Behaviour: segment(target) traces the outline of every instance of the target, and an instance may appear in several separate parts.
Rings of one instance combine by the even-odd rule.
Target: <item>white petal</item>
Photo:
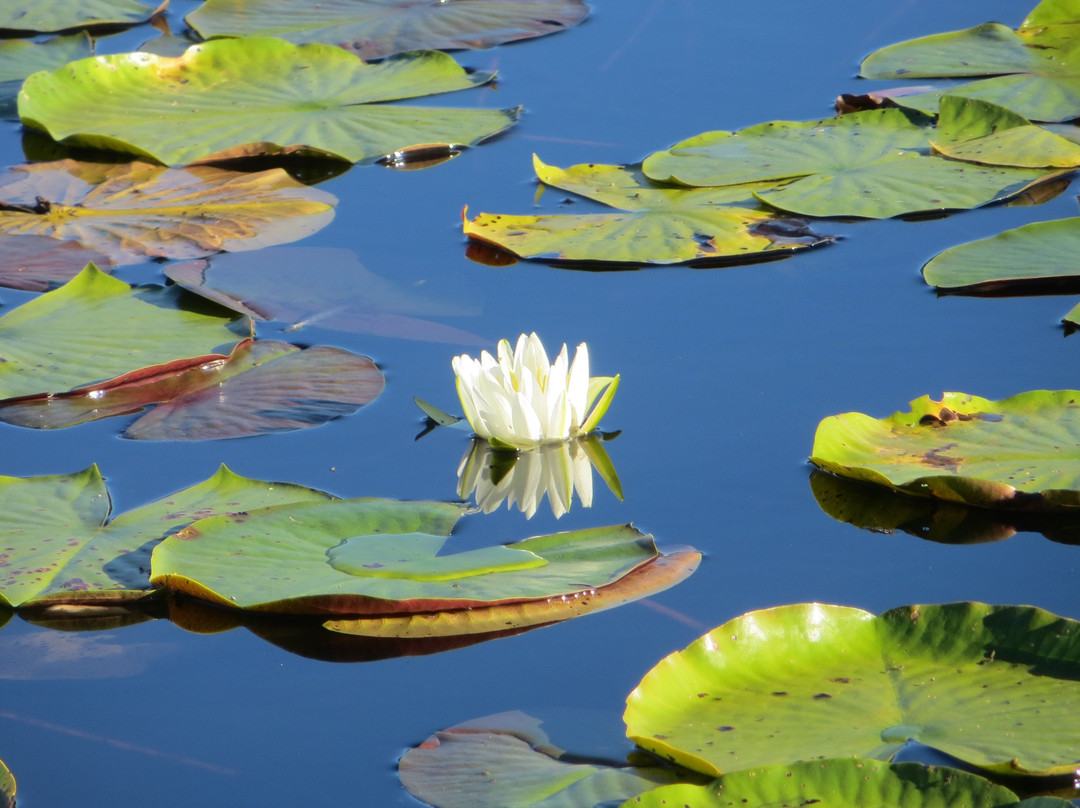
[[[570,369],[567,384],[567,396],[574,428],[580,427],[587,417],[589,381],[589,357],[587,345],[583,342],[577,346],[574,359]]]

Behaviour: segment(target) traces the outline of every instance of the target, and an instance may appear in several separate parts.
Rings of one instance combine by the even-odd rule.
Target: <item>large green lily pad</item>
[[[27,79],[19,96],[19,114],[24,124],[67,144],[124,151],[172,165],[265,154],[303,153],[337,157],[354,162],[370,161],[419,144],[473,145],[508,128],[516,121],[518,110],[421,107],[382,103],[469,88],[492,81],[493,73],[467,73],[450,57],[439,51],[414,52],[370,64],[339,48],[320,44],[297,45],[274,38],[219,39],[190,47],[180,58],[134,53],[80,60],[51,73],[39,72]]]
[[[5,118],[17,117],[15,99],[22,82],[28,76],[40,70],[54,70],[69,62],[90,56],[93,51],[90,35],[83,33],[57,37],[41,42],[20,39],[0,40],[0,114]]]
[[[205,39],[223,36],[274,36],[296,43],[320,42],[345,47],[365,59],[380,58],[408,50],[481,48],[561,31],[582,21],[589,12],[582,0],[457,0],[450,2],[427,0],[325,0],[315,5],[304,0],[209,0],[185,18],[188,24]]]
[[[19,248],[11,236],[42,235],[61,240],[73,240],[106,254],[115,264],[140,263],[152,258],[196,258],[224,251],[246,251],[298,240],[320,230],[333,219],[336,196],[298,183],[280,168],[246,174],[208,166],[172,169],[146,163],[102,164],[62,161],[13,167],[0,177],[0,246]]]
[[[813,122],[772,121],[735,132],[718,131],[698,135],[645,159],[642,170],[651,180],[697,186],[721,186],[770,180],[791,180],[774,188],[755,191],[755,197],[767,204],[802,216],[884,218],[922,212],[968,209],[1017,196],[1032,185],[1060,175],[1043,170],[977,165],[930,154],[930,139],[935,132],[920,115],[896,109],[869,110]]]
[[[520,712],[508,712],[468,721],[438,732],[404,754],[398,765],[401,782],[412,796],[437,808],[584,808],[615,804],[662,784],[679,781],[679,770],[658,766],[616,766],[603,762],[589,762],[578,755],[567,756],[565,751],[553,745],[540,727],[541,721]]]
[[[861,413],[848,413],[825,418],[818,427],[810,462],[832,473],[885,486],[914,495],[933,497],[985,507],[1009,507],[1055,509],[1080,507],[1080,391],[1048,390],[1025,392],[997,402],[962,393],[945,393],[939,402],[926,396],[911,402],[911,409],[879,420]]]
[[[215,517],[195,523],[163,543],[153,555],[152,583],[226,606],[270,612],[336,615],[369,615],[435,611],[549,598],[577,593],[608,584],[658,556],[652,539],[628,526],[597,528],[528,539],[500,547],[445,554],[439,553],[464,506],[452,503],[357,499],[309,507],[266,508],[240,515]]]
[[[644,748],[694,770],[710,774],[831,757],[857,756],[888,760],[910,739],[982,768],[1004,774],[1062,774],[1072,772],[1080,762],[1080,723],[1074,720],[1080,705],[1080,624],[1035,608],[958,603],[898,607],[878,617],[858,609],[817,604],[799,604],[752,612],[728,622],[658,664],[628,697],[625,717],[628,735]]]
[[[1016,31],[998,23],[988,23],[968,29],[922,37],[879,49],[866,58],[861,67],[862,77],[882,79],[950,78],[988,76],[992,78],[951,86],[943,92],[898,96],[893,99],[898,103],[933,113],[943,93],[981,99],[1006,107],[1032,120],[1047,121],[1065,121],[1080,116],[1080,39],[1075,35],[1080,13],[1074,0],[1043,0]]]
[[[204,440],[243,437],[308,428],[351,413],[375,399],[382,391],[386,380],[370,358],[329,346],[300,347],[281,342],[244,340],[228,356],[214,355],[190,358],[155,367],[141,369],[109,381],[63,393],[0,401],[0,421],[26,427],[56,429],[116,415],[125,415],[153,407],[125,430],[124,437],[145,440]]]
[[[5,361],[0,364],[0,398],[66,391],[96,381],[110,379],[145,367],[213,353],[223,346],[231,346],[250,333],[250,325],[239,322],[234,314],[219,309],[211,313],[181,308],[180,294],[175,288],[133,287],[101,272],[92,264],[64,286],[45,293],[0,317],[0,353]]]
[[[67,0],[39,0],[32,3],[5,2],[0,8],[0,30],[42,32],[51,32],[83,27],[106,25],[131,25],[145,21],[168,4],[166,0],[156,8],[134,0],[81,0],[74,2]]]
[[[1040,167],[1073,168],[1080,165],[1080,145],[1033,123],[1006,108],[981,100],[956,96],[944,96],[940,103],[939,121],[931,141],[936,151],[950,158],[983,164],[1036,168]]]
[[[759,257],[763,254],[794,250],[831,241],[810,231],[803,222],[777,216],[757,205],[751,194],[753,188],[719,189],[691,189],[654,184],[634,169],[620,166],[587,164],[563,169],[547,165],[534,156],[534,169],[541,182],[619,209],[625,212],[527,216],[481,214],[472,220],[464,217],[464,231],[470,238],[494,244],[521,257],[556,261],[637,264],[665,264]]]
[[[684,808],[725,808],[736,805],[753,806],[798,806],[813,805],[817,808],[948,808],[961,805],[967,808],[1017,808],[1021,805],[1016,794],[979,776],[951,768],[927,767],[917,763],[886,764],[875,760],[846,758],[809,761],[792,765],[769,766],[728,773],[707,785],[679,784],[659,787],[626,802],[623,808],[661,808],[665,806]],[[1067,808],[1071,803],[1057,798],[1046,798],[1045,808]]]
[[[352,250],[323,247],[282,247],[241,254],[224,254],[210,259],[169,265],[163,269],[169,279],[191,291],[258,320],[272,320],[287,324],[286,330],[293,333],[308,326],[407,339],[487,346],[489,341],[462,329],[427,318],[435,316],[478,316],[481,310],[476,304],[423,293],[400,282],[379,276],[361,264]],[[312,283],[311,267],[318,267],[318,283]]]
[[[150,589],[148,571],[150,551],[157,542],[195,520],[213,514],[242,511],[270,504],[328,500],[330,495],[300,486],[253,480],[236,475],[224,467],[206,481],[111,519],[110,497],[96,465],[76,474],[24,478],[0,477],[0,509],[5,514],[0,536],[0,603],[17,606],[53,603],[95,603],[144,597]]]
[[[14,808],[16,791],[16,785],[15,778],[5,764],[0,760],[0,808]]]

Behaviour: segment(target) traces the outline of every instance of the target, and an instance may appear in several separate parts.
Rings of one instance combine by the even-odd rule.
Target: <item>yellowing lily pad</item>
[[[419,144],[473,145],[510,127],[517,120],[518,110],[421,107],[383,103],[470,88],[492,81],[493,73],[468,73],[441,51],[414,52],[372,64],[336,47],[318,44],[296,45],[279,39],[259,37],[239,40],[225,39],[194,45],[178,58],[134,53],[80,60],[51,73],[41,72],[28,78],[19,95],[19,114],[24,124],[67,144],[123,151],[173,166],[254,155],[300,153],[336,157],[353,162],[370,161]]]
[[[803,222],[780,217],[755,205],[750,189],[688,189],[655,184],[627,167],[589,164],[562,169],[547,165],[534,156],[534,168],[541,182],[620,209],[624,212],[569,215],[513,216],[482,213],[472,220],[464,218],[464,231],[470,238],[496,245],[524,258],[574,262],[607,262],[629,264],[658,264],[747,259],[789,251],[832,241],[810,231]]]
[[[862,77],[879,79],[958,78],[984,76],[993,77],[949,87],[944,93],[980,99],[1006,107],[1031,120],[1044,121],[1066,121],[1080,116],[1080,41],[1074,29],[1080,21],[1080,11],[1073,0],[1043,0],[1016,31],[998,23],[988,23],[964,30],[922,37],[886,47],[874,52],[863,61],[861,71]],[[934,113],[943,92],[894,97],[897,103]]]
[[[16,791],[16,782],[14,777],[5,764],[0,760],[0,807],[5,808],[14,808]]]
[[[961,393],[945,393],[939,402],[926,396],[911,402],[911,409],[879,420],[858,412],[828,417],[819,424],[810,461],[818,467],[842,476],[882,485],[913,495],[933,497],[985,507],[1060,509],[1080,507],[1080,391],[1038,391],[1025,392],[997,402]]]
[[[57,162],[17,166],[0,175],[0,247],[18,249],[18,242],[8,237],[42,235],[61,240],[73,240],[107,255],[115,264],[139,263],[152,258],[196,258],[220,252],[252,250],[297,240],[318,231],[332,220],[335,196],[295,182],[282,168],[246,174],[207,166],[173,169],[145,163],[99,164],[62,160]]]
[[[81,0],[74,2],[67,0],[39,0],[32,3],[5,2],[0,8],[0,30],[40,32],[52,32],[75,28],[108,25],[131,25],[145,21],[169,3],[165,0],[156,8],[134,0]]]
[[[26,478],[0,477],[0,505],[6,521],[0,543],[0,603],[16,606],[51,603],[96,603],[145,597],[149,589],[148,561],[153,546],[167,535],[204,516],[250,509],[270,504],[326,500],[330,495],[295,485],[257,481],[238,476],[224,467],[204,482],[128,512],[110,520],[110,496],[96,466],[74,474]]]
[[[883,218],[923,212],[967,209],[1014,197],[1033,185],[1060,175],[1045,170],[977,165],[930,155],[930,139],[935,132],[920,115],[893,108],[859,112],[814,122],[766,122],[735,132],[718,131],[699,135],[648,157],[643,164],[644,175],[658,182],[675,182],[697,187],[724,186],[750,182],[789,180],[772,188],[755,191],[755,196],[765,204],[797,214],[824,217],[845,216]]]
[[[212,355],[180,360],[160,366],[144,368],[106,382],[58,394],[33,396],[0,402],[0,421],[26,427],[56,429],[115,415],[126,415],[153,407],[125,430],[124,437],[145,440],[204,440],[243,437],[312,427],[351,413],[380,395],[386,381],[371,359],[334,347],[314,346],[303,349],[282,342],[244,340],[228,356]]]
[[[657,665],[628,697],[625,718],[629,737],[650,752],[711,776],[756,767],[849,756],[889,760],[910,739],[983,769],[1003,774],[1070,774],[1080,763],[1080,724],[1072,719],[1080,708],[1080,624],[1035,608],[958,603],[898,607],[877,617],[859,609],[818,604],[799,604],[750,612],[719,627]]]
[[[308,508],[271,508],[203,520],[174,535],[154,552],[151,575],[153,584],[226,606],[268,612],[354,616],[443,611],[572,595],[614,582],[658,555],[651,538],[627,526],[574,531],[515,542],[493,556],[491,550],[474,550],[455,555],[439,551],[464,508],[450,503],[355,499]]]
[[[587,17],[588,7],[580,0],[457,0],[450,2],[403,0],[324,0],[316,4],[300,0],[208,0],[186,18],[187,23],[204,38],[227,36],[274,36],[296,43],[318,42],[341,46],[368,60],[411,50],[481,48],[562,31]]]
[[[230,312],[209,313],[182,309],[176,288],[133,287],[107,275],[91,264],[70,282],[53,291],[47,292],[0,317],[0,353],[5,361],[0,364],[0,398],[65,391],[97,381],[111,379],[145,367],[215,353],[221,346],[231,346],[250,333],[250,324],[238,323],[238,317]]]

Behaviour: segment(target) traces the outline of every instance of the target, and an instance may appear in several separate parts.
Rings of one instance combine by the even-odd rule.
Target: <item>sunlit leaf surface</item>
[[[239,255],[223,255],[207,260],[169,265],[163,269],[170,279],[187,289],[258,320],[272,320],[288,324],[287,331],[298,331],[308,326],[406,339],[478,345],[490,342],[474,334],[427,318],[477,316],[481,310],[474,304],[419,292],[398,282],[380,276],[364,267],[351,250],[330,248],[286,247]]]
[[[575,595],[488,606],[477,606],[433,612],[365,618],[330,620],[323,625],[331,631],[357,636],[419,639],[477,634],[497,633],[511,627],[519,629],[541,626],[613,608],[659,593],[684,580],[696,570],[701,558],[698,552],[682,552],[660,556],[636,568],[614,582]]]
[[[585,762],[577,755],[564,759],[565,751],[553,746],[536,719],[518,711],[478,718],[435,733],[401,758],[398,769],[403,786],[416,798],[437,808],[591,808],[602,805],[613,805],[662,784],[679,781],[677,771],[659,766],[637,767]]]
[[[916,495],[934,497],[986,507],[1069,508],[1080,506],[1080,392],[1069,390],[1049,391],[1041,390],[1022,393],[997,402],[962,393],[945,393],[939,402],[926,396],[911,402],[911,409],[880,420],[856,412],[827,417],[818,426],[811,461],[821,469],[853,479],[875,483]]]
[[[52,70],[72,61],[90,56],[92,52],[92,40],[85,32],[53,38],[42,42],[20,39],[0,40],[0,116],[17,120],[16,97],[22,82],[29,75],[40,70]]]
[[[1080,624],[1035,608],[957,603],[898,607],[878,617],[858,609],[818,604],[799,604],[750,612],[723,625],[656,665],[628,697],[625,718],[630,738],[646,749],[708,775],[828,757],[857,756],[888,760],[910,739],[984,769],[1009,774],[1070,773],[1078,764],[1080,724],[1072,719],[1080,707]]]
[[[201,517],[282,503],[327,500],[329,495],[299,486],[250,480],[223,468],[206,481],[111,519],[110,495],[96,466],[75,474],[26,478],[0,477],[0,505],[5,517],[0,533],[0,602],[18,606],[41,600],[81,603],[142,597],[149,588],[149,557],[155,543]]]
[[[861,75],[865,78],[910,80],[924,78],[993,77],[950,87],[943,92],[989,101],[1011,109],[1029,119],[1043,121],[1064,121],[1080,116],[1080,39],[1074,30],[1080,21],[1080,11],[1073,0],[1043,0],[1017,31],[993,22],[962,30],[922,37],[886,47],[872,53],[862,62]],[[895,97],[897,103],[931,112],[936,111],[942,92]]]
[[[242,437],[307,428],[353,412],[378,397],[384,386],[384,377],[369,358],[333,347],[315,346],[302,349],[282,342],[245,340],[228,356],[204,356],[142,369],[107,382],[57,395],[0,402],[0,421],[26,427],[53,429],[154,407],[125,430],[124,437],[146,440],[204,440]]]
[[[0,353],[5,361],[0,364],[0,398],[65,391],[97,381],[110,379],[149,366],[210,354],[223,346],[231,347],[248,333],[232,312],[205,313],[179,307],[180,291],[170,287],[131,287],[90,265],[69,283],[34,299],[0,317]]]
[[[464,233],[474,239],[494,244],[521,257],[563,261],[664,264],[723,259],[753,258],[763,253],[795,250],[831,240],[811,232],[803,222],[781,217],[757,206],[750,189],[689,189],[655,184],[628,167],[589,164],[563,169],[547,165],[534,156],[534,169],[542,182],[625,211],[617,213],[590,213],[571,215],[516,216],[483,213],[464,221]]]
[[[446,54],[436,51],[414,52],[372,64],[332,45],[297,45],[274,38],[219,39],[190,47],[181,57],[160,57],[146,53],[131,53],[76,61],[52,73],[38,73],[28,79],[19,95],[19,112],[24,124],[69,144],[124,151],[172,165],[261,154],[302,153],[339,157],[353,162],[370,161],[418,144],[473,145],[508,128],[515,122],[519,111],[472,108],[442,108],[382,103],[471,88],[492,81],[493,73],[468,73]]]
[[[22,290],[39,292],[69,281],[85,268],[88,263],[93,263],[100,269],[107,271],[113,265],[110,258],[73,240],[63,241],[48,236],[25,235],[16,237],[0,237],[0,286]]]
[[[1021,116],[1003,107],[984,101],[956,96],[946,96],[941,99],[938,124],[930,140],[936,151],[954,159],[999,166],[1073,168],[1080,165],[1080,145],[1032,123]]]
[[[930,139],[935,131],[918,115],[893,108],[860,112],[813,122],[772,121],[735,132],[720,131],[701,134],[646,158],[642,171],[654,181],[682,183],[693,186],[721,186],[769,180],[791,180],[774,188],[754,192],[756,197],[767,204],[797,214],[825,217],[845,216],[884,218],[921,212],[967,209],[1016,196],[1031,185],[1056,176],[1044,170],[984,166],[936,157],[930,153]]]
[[[320,42],[345,47],[365,59],[380,58],[408,50],[481,48],[565,30],[584,19],[589,10],[582,0],[456,0],[449,2],[426,0],[325,0],[316,4],[302,0],[209,0],[185,18],[189,25],[204,38],[227,36],[274,36],[296,43]]]
[[[15,778],[5,764],[0,760],[0,808],[14,808],[16,791],[16,785]]]
[[[155,6],[147,5],[136,0],[79,0],[75,2],[68,0],[36,0],[30,3],[6,2],[0,5],[0,30],[50,32],[82,27],[102,25],[135,24],[147,20],[156,10]]]
[[[43,235],[62,240],[75,240],[108,256],[116,264],[138,263],[153,258],[197,258],[225,250],[244,251],[294,241],[316,232],[332,220],[335,196],[297,182],[281,169],[244,173],[206,166],[172,169],[146,163],[100,164],[64,160],[9,168],[0,178],[0,246],[7,249],[8,236]]]
[[[731,806],[814,806],[818,808],[948,808],[962,805],[968,808],[1018,808],[1017,795],[1008,789],[976,775],[949,768],[924,766],[918,763],[887,764],[880,761],[854,758],[842,758],[764,767],[732,772],[711,783],[703,785],[678,784],[656,788],[627,803],[625,808],[664,808],[669,805],[684,808],[727,808]],[[1052,798],[1044,808],[1066,808],[1070,803]]]
[[[152,581],[158,585],[228,606],[274,612],[351,615],[371,615],[434,611],[571,595],[611,583],[658,555],[651,538],[627,526],[597,528],[528,539],[508,545],[454,553],[440,552],[464,506],[450,503],[357,499],[308,508],[268,508],[238,516],[214,518],[192,525],[159,547],[153,558]],[[220,563],[224,553],[230,563]]]

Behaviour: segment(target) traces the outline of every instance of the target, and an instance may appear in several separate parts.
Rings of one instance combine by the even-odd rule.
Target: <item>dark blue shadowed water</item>
[[[906,603],[969,600],[1033,605],[1078,618],[1079,549],[1026,532],[1000,543],[954,546],[859,530],[826,517],[811,495],[807,457],[820,418],[853,409],[884,417],[922,394],[958,390],[994,399],[1031,389],[1080,387],[1080,336],[1064,340],[1058,321],[1074,302],[1066,297],[1010,299],[937,298],[918,276],[923,263],[944,248],[1033,221],[1076,215],[1072,192],[1039,207],[996,208],[923,222],[821,223],[819,230],[846,237],[833,246],[776,262],[738,268],[590,273],[526,264],[496,270],[465,258],[459,210],[528,214],[533,204],[532,152],[560,167],[583,162],[627,163],[703,130],[738,128],[766,120],[827,118],[834,96],[879,85],[853,78],[865,53],[893,41],[996,19],[1017,26],[1030,6],[1027,0],[731,3],[718,0],[593,0],[594,16],[577,29],[541,40],[457,56],[464,65],[500,70],[498,88],[462,95],[455,103],[526,107],[522,123],[506,136],[433,169],[408,173],[363,166],[321,185],[341,198],[334,223],[301,245],[350,248],[368,269],[406,289],[475,306],[481,315],[435,318],[491,340],[536,330],[549,346],[588,341],[595,374],[622,373],[622,386],[602,426],[622,434],[606,445],[627,495],[621,503],[597,482],[595,505],[555,521],[544,504],[530,522],[515,511],[465,517],[452,541],[467,547],[569,529],[633,521],[667,548],[693,544],[707,555],[697,575],[650,601],[445,654],[350,664],[314,661],[282,650],[244,630],[193,635],[164,620],[92,634],[43,630],[14,619],[0,634],[0,756],[19,779],[19,808],[153,806],[414,805],[395,779],[394,761],[406,747],[453,723],[516,708],[540,717],[555,743],[576,752],[622,757],[628,749],[620,719],[624,697],[653,663],[714,626],[751,609],[814,599],[877,611]],[[457,412],[450,358],[470,346],[355,335],[312,326],[282,338],[345,347],[372,356],[387,373],[387,391],[360,413],[314,430],[247,440],[184,445],[124,441],[114,420],[51,433],[4,427],[0,473],[19,476],[74,471],[97,461],[108,480],[116,514],[204,479],[222,462],[244,476],[300,483],[344,496],[455,499],[457,464],[470,443],[465,433],[443,428],[415,442],[422,425],[413,395]],[[18,132],[10,127],[2,144],[7,165],[23,161]],[[118,272],[127,281],[162,282],[152,265]],[[4,310],[31,296],[3,290]],[[175,2],[174,20],[196,4]],[[301,269],[318,284],[318,266]]]

